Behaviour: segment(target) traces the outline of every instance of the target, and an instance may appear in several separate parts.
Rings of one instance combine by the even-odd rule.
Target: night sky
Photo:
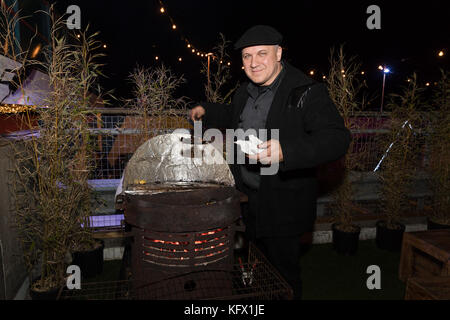
[[[321,81],[322,75],[327,73],[330,48],[344,43],[347,55],[358,55],[371,93],[381,95],[382,74],[376,67],[381,64],[387,64],[392,70],[386,81],[386,93],[393,92],[406,83],[406,78],[415,71],[421,83],[438,81],[440,68],[450,69],[450,12],[447,8],[448,1],[360,1],[356,2],[308,0],[304,1],[264,1],[162,0],[167,14],[161,14],[159,0],[79,0],[61,0],[56,3],[60,12],[64,12],[68,5],[77,4],[81,9],[83,27],[90,23],[92,30],[101,31],[100,39],[107,44],[104,73],[110,77],[102,82],[105,89],[115,89],[116,96],[129,97],[130,87],[127,77],[137,64],[148,67],[163,63],[179,75],[183,74],[187,81],[180,93],[196,100],[202,100],[204,79],[200,72],[200,58],[190,53],[181,37],[185,36],[196,47],[208,53],[218,41],[219,33],[223,33],[233,44],[246,29],[256,24],[267,24],[273,26],[284,35],[284,58],[305,72],[314,69],[316,79]],[[366,21],[369,16],[366,12],[367,6],[377,4],[381,10],[381,30],[369,30],[366,26]],[[230,45],[230,50],[234,82],[245,79],[239,55]],[[177,30],[172,30],[168,14],[176,22]],[[444,50],[444,57],[438,57],[439,50]],[[177,57],[183,57],[183,62],[179,62]],[[160,58],[157,62],[155,56]]]

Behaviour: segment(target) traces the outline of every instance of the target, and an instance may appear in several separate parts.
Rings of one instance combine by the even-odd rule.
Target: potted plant
[[[402,238],[405,226],[401,221],[401,217],[409,208],[409,201],[408,197],[417,171],[420,140],[417,129],[421,128],[421,117],[417,109],[421,102],[421,90],[417,84],[415,73],[401,95],[393,94],[387,108],[391,110],[390,115],[390,125],[389,132],[382,136],[381,145],[385,153],[378,175],[380,182],[380,199],[382,212],[386,218],[376,222],[376,243],[379,248],[394,251],[401,249]]]
[[[428,229],[437,229],[450,228],[450,74],[441,70],[442,76],[434,92],[433,107],[429,112],[431,118],[430,124],[428,127],[427,142],[429,154],[429,160],[427,168],[429,175],[429,185],[432,192],[432,204],[428,216]]]
[[[91,277],[100,274],[103,269],[103,256],[104,242],[94,237],[91,222],[94,202],[92,188],[88,183],[89,175],[93,168],[94,152],[93,141],[90,137],[88,118],[92,103],[100,100],[104,103],[98,87],[95,97],[92,93],[93,87],[101,73],[99,69],[101,65],[96,61],[104,55],[97,52],[101,45],[100,41],[96,40],[98,33],[88,35],[88,30],[78,33],[73,46],[73,58],[75,74],[74,80],[77,84],[75,93],[77,102],[72,106],[73,125],[78,135],[75,146],[78,151],[73,158],[71,170],[73,177],[77,183],[77,187],[80,195],[77,216],[77,222],[74,226],[71,249],[73,258],[72,263],[80,267],[82,277]]]
[[[24,259],[30,272],[30,294],[32,298],[41,299],[56,298],[55,292],[59,292],[65,283],[66,269],[71,260],[70,254],[75,244],[87,239],[91,239],[91,235],[85,232],[86,228],[80,228],[80,223],[86,223],[91,192],[87,184],[89,151],[87,133],[85,104],[87,97],[87,91],[98,73],[92,66],[92,56],[88,55],[89,60],[83,60],[82,56],[85,45],[71,44],[64,33],[65,25],[61,19],[55,20],[51,13],[52,25],[49,48],[46,52],[46,61],[38,64],[47,72],[50,90],[44,107],[36,109],[40,120],[37,125],[30,121],[29,113],[25,113],[25,121],[31,131],[36,133],[14,145],[15,171],[17,178],[14,182],[16,218],[16,222],[23,249]]]
[[[352,186],[352,182],[356,176],[355,170],[358,169],[359,161],[363,153],[362,150],[356,150],[353,139],[352,140],[348,152],[341,161],[340,166],[341,172],[339,184],[332,192],[333,201],[331,205],[334,217],[334,222],[332,225],[333,247],[339,254],[352,255],[356,253],[358,245],[360,231],[360,227],[353,222],[353,213],[361,211],[354,200],[354,191]],[[341,115],[348,130],[355,129],[355,123],[350,120],[355,112],[360,109],[363,104],[357,101],[357,96],[360,91],[362,84],[357,77],[360,73],[360,64],[356,63],[354,57],[347,59],[343,51],[343,45],[336,54],[333,48],[331,51],[330,60],[331,67],[329,74],[326,78],[330,96]]]

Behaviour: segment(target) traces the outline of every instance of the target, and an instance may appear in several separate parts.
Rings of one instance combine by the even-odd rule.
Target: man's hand
[[[258,145],[259,149],[266,149],[254,155],[246,155],[250,159],[256,159],[261,163],[265,165],[282,162],[283,160],[283,155],[281,146],[278,140],[272,139]]]
[[[189,118],[193,121],[197,121],[201,119],[205,113],[205,109],[201,106],[200,105],[196,106],[189,111]]]

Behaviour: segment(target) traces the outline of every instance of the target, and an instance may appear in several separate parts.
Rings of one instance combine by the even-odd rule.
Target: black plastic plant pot
[[[60,291],[61,287],[50,288],[50,289],[44,291],[40,290],[35,290],[32,285],[41,278],[39,277],[35,279],[34,280],[30,286],[29,290],[29,294],[32,300],[42,301],[43,300],[57,300],[59,291]]]
[[[450,225],[442,224],[441,224],[434,222],[428,218],[427,219],[427,224],[428,230],[448,229],[450,229]]]
[[[354,226],[358,229],[353,232],[348,232],[342,231],[337,228],[338,224],[332,224],[332,237],[333,247],[335,251],[339,254],[344,255],[353,255],[357,252],[359,239],[360,231],[361,230],[359,226]]]
[[[396,229],[391,229],[387,228],[387,224],[385,220],[381,220],[376,222],[376,241],[377,247],[384,250],[393,251],[400,251],[401,249],[403,234],[405,230],[405,224],[398,223]]]
[[[80,267],[81,273],[82,278],[89,278],[94,277],[102,273],[103,269],[103,256],[104,242],[101,240],[96,240],[102,243],[100,246],[92,250],[88,251],[77,251],[72,253],[73,256],[72,265],[76,265]]]

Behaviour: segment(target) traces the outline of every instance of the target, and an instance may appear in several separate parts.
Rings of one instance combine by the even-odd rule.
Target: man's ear
[[[277,61],[280,62],[282,57],[282,47],[280,46],[278,46],[276,56],[277,54]]]

